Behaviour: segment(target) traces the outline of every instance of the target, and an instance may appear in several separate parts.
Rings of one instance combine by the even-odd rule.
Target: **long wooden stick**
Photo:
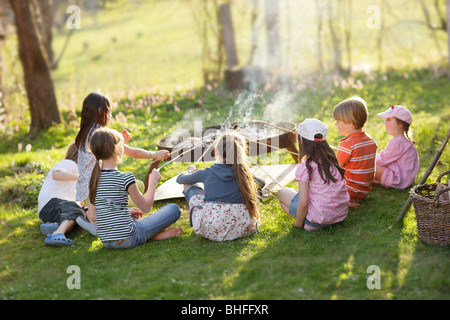
[[[445,138],[439,149],[436,153],[430,165],[421,179],[418,184],[420,185],[425,183],[429,176],[432,172],[445,147],[448,142],[450,138],[450,129],[449,129]],[[404,217],[406,213],[409,209],[412,203],[412,201],[410,197],[409,197],[402,210],[398,216],[397,218],[397,222],[401,221]]]
[[[279,186],[283,188],[284,186],[282,185],[265,170],[260,166],[258,165],[256,161],[255,161],[251,158],[249,156],[250,161],[255,165],[262,171],[270,178]]]

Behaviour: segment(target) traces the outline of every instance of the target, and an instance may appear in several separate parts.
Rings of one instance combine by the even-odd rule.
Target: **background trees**
[[[201,66],[196,68],[204,84],[222,81],[227,70],[233,68],[241,79],[250,67],[259,68],[262,82],[267,73],[283,75],[334,72],[349,73],[369,69],[383,72],[392,67],[417,67],[416,59],[428,59],[430,68],[438,69],[437,74],[449,73],[440,69],[449,63],[450,41],[448,19],[450,12],[450,0],[430,0],[396,1],[310,0],[300,1],[288,0],[192,0],[186,1],[170,0],[169,5],[176,8],[189,6],[190,11],[177,19],[192,20],[188,31],[196,40],[186,50],[197,50],[195,64],[199,61]],[[54,75],[73,71],[65,65],[66,70],[58,69],[71,49],[102,65],[106,53],[90,51],[94,43],[78,38],[64,26],[67,19],[66,8],[73,2],[48,0],[14,1],[0,0],[3,32],[0,32],[0,46],[4,37],[18,40],[16,46],[21,48],[18,63],[8,67],[22,66],[23,72],[14,81],[16,86],[7,90],[6,81],[17,76],[6,70],[4,60],[0,77],[1,95],[6,113],[17,107],[17,102],[9,103],[11,95],[25,91],[30,117],[30,134],[61,121],[60,108],[65,108],[66,100],[57,102],[60,81],[53,82]],[[91,16],[91,27],[102,27],[99,17],[103,11],[122,6],[124,16],[128,7],[145,5],[146,10],[158,7],[157,1],[99,0],[76,0],[84,17]],[[170,68],[170,61],[177,53],[173,52],[163,57],[157,56],[154,48],[160,45],[142,36],[144,31],[139,30],[136,42],[148,41],[148,50],[137,53],[149,60],[161,60],[168,64],[168,73],[174,73]],[[229,10],[229,28],[225,30],[220,12],[226,5]],[[149,20],[146,30],[157,36],[159,27]],[[118,33],[111,37],[111,46],[119,43],[118,39],[131,35]],[[55,34],[59,39],[64,38],[64,46],[53,49]],[[76,67],[83,81],[90,82],[77,61]],[[224,39],[224,31],[230,31],[233,38]],[[104,65],[105,73],[111,73],[112,65]],[[376,21],[379,27],[371,28],[366,23]],[[235,50],[231,50],[226,40],[231,40]],[[175,9],[170,15],[175,16],[179,13]],[[119,65],[129,62],[116,60]],[[12,52],[11,46],[2,49]],[[111,76],[112,81],[119,77]],[[136,85],[128,80],[130,86]],[[423,53],[426,45],[427,53]]]
[[[61,122],[61,118],[56,99],[51,71],[51,60],[53,56],[51,48],[51,21],[46,21],[51,18],[51,4],[49,0],[15,1],[11,0],[10,4],[14,14],[19,46],[19,56],[22,63],[24,75],[24,79],[29,105],[29,109],[31,117],[30,132],[31,137],[39,130],[46,129],[53,125]]]

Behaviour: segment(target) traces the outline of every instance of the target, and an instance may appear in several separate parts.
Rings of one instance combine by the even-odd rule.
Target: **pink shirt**
[[[306,165],[306,160],[298,165],[296,172],[296,180],[305,182],[309,184],[308,207],[306,218],[311,222],[321,224],[333,224],[342,221],[346,218],[348,211],[348,203],[350,199],[346,186],[345,180],[341,176],[339,172],[336,168],[332,168],[332,175],[338,180],[334,183],[330,181],[327,185],[320,176],[318,171],[318,167],[315,162],[311,162],[312,174],[311,180],[309,180],[308,171]]]
[[[376,165],[385,168],[380,182],[383,187],[388,188],[404,189],[413,183],[419,167],[419,159],[417,150],[411,142],[402,137],[395,137],[388,142],[385,149],[381,151],[379,155],[376,158]]]

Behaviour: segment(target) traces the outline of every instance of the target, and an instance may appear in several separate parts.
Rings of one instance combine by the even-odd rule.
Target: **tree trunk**
[[[39,9],[40,13],[40,18],[43,20],[40,24],[40,31],[42,36],[44,48],[46,49],[49,65],[52,66],[54,62],[54,54],[52,46],[52,28],[54,15],[53,10],[53,0],[38,0]]]
[[[267,42],[267,64],[269,68],[279,69],[281,65],[281,42],[280,35],[279,12],[279,4],[278,0],[265,0],[266,18]]]
[[[339,28],[336,30],[333,22],[334,18],[332,5],[332,1],[330,0],[328,2],[328,15],[329,15],[328,19],[329,28],[333,47],[334,55],[333,54],[334,60],[334,68],[340,73],[343,71],[341,55],[342,51],[341,50],[341,42]],[[337,20],[341,17],[339,17],[335,20]]]
[[[53,125],[61,122],[61,118],[57,104],[53,83],[45,46],[36,21],[35,19],[36,15],[33,10],[36,6],[35,0],[29,1],[20,1],[10,0],[11,7],[14,13],[19,45],[19,54],[22,64],[24,72],[24,80],[28,98],[31,117],[30,136],[33,136],[38,130],[50,128]]]
[[[322,49],[322,39],[323,19],[323,6],[320,2],[316,1],[315,3],[316,7],[317,27],[317,49],[318,67],[318,71],[320,72],[324,71],[324,67]]]

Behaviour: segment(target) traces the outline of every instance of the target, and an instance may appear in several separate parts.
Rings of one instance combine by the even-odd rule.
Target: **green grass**
[[[259,234],[225,243],[212,242],[194,234],[189,225],[188,208],[184,199],[172,200],[182,208],[182,217],[175,225],[185,229],[179,238],[149,243],[130,250],[118,251],[103,248],[100,241],[82,230],[74,230],[66,236],[74,241],[74,247],[57,248],[46,246],[40,232],[36,209],[38,192],[47,171],[64,156],[65,150],[77,135],[78,125],[69,112],[76,111],[78,118],[82,100],[89,92],[99,90],[112,97],[118,106],[112,111],[117,118],[110,127],[117,129],[128,128],[133,137],[129,145],[156,150],[157,141],[179,127],[192,128],[193,120],[201,120],[204,126],[225,122],[231,108],[238,113],[235,103],[240,92],[227,92],[222,83],[211,87],[201,87],[200,41],[193,31],[189,8],[180,1],[157,1],[130,9],[121,7],[99,14],[97,26],[86,15],[82,16],[82,30],[74,34],[60,67],[54,72],[57,95],[65,122],[37,135],[32,141],[27,138],[29,118],[27,112],[8,120],[5,131],[0,134],[0,299],[340,299],[450,299],[450,262],[448,248],[426,245],[418,239],[413,207],[409,210],[402,224],[395,224],[396,219],[408,197],[408,190],[389,190],[376,186],[360,208],[351,208],[348,217],[343,223],[328,230],[310,233],[294,228],[291,220],[281,209],[275,196],[265,199],[261,205],[261,225]],[[396,56],[406,63],[401,70],[344,77],[328,74],[301,74],[292,77],[288,83],[271,80],[271,88],[261,87],[251,114],[252,119],[301,121],[308,117],[315,117],[325,122],[329,127],[328,142],[336,146],[341,138],[331,116],[334,104],[355,94],[363,97],[369,105],[369,120],[365,129],[376,141],[381,151],[389,140],[382,120],[375,115],[394,103],[408,106],[413,114],[413,137],[417,142],[421,166],[415,183],[422,177],[450,126],[449,79],[409,64],[410,57]],[[149,166],[146,161],[126,158],[121,168],[143,179]],[[81,289],[68,290],[66,283],[69,276],[67,267],[78,265],[81,271]],[[370,265],[380,266],[381,289],[369,290],[366,285]],[[428,181],[434,182],[439,173],[450,169],[450,150],[448,145]],[[188,164],[172,163],[161,170],[163,182],[185,169]],[[22,92],[11,96],[11,103],[20,112],[27,109]],[[55,53],[59,51],[65,40],[64,33],[54,38]],[[291,163],[293,158],[280,151],[280,162]],[[7,58],[11,59],[14,43],[6,43]],[[155,211],[169,201],[160,201],[153,206]],[[245,52],[248,37],[238,43]],[[237,35],[245,34],[245,28],[236,28]],[[311,36],[315,30],[298,29]],[[20,78],[20,70],[17,75],[8,77],[7,81]],[[366,40],[367,30],[361,30],[360,37]],[[360,54],[367,60],[367,51]],[[357,21],[367,19],[363,14]]]
[[[290,219],[282,211],[275,196],[267,199],[261,204],[262,223],[259,234],[225,243],[212,242],[194,234],[189,224],[187,203],[182,199],[174,200],[182,209],[182,218],[175,224],[185,230],[179,238],[149,243],[130,250],[116,251],[103,248],[100,241],[80,229],[67,234],[75,243],[74,247],[56,248],[44,245],[36,212],[38,188],[48,169],[62,157],[66,146],[76,134],[76,128],[60,125],[30,141],[25,140],[26,131],[2,139],[1,181],[2,201],[0,208],[0,256],[0,296],[5,299],[449,299],[449,262],[448,249],[426,245],[418,239],[413,207],[408,213],[403,224],[395,224],[396,218],[408,197],[408,190],[387,190],[376,186],[360,208],[351,208],[348,217],[342,224],[320,232],[310,233],[294,228]],[[428,166],[443,138],[449,125],[449,108],[440,102],[448,100],[448,78],[434,80],[425,72],[417,72],[407,81],[401,81],[394,72],[389,79],[364,82],[363,88],[343,90],[334,86],[334,95],[323,89],[313,92],[308,89],[295,93],[291,120],[296,122],[305,117],[316,117],[326,121],[330,130],[330,144],[337,145],[340,138],[330,116],[334,104],[341,99],[356,94],[363,96],[368,102],[371,116],[365,130],[374,137],[381,150],[389,138],[382,127],[382,121],[374,115],[393,102],[410,106],[414,115],[413,129],[421,161],[416,183]],[[123,113],[126,117],[112,124],[113,128],[129,127],[133,135],[132,145],[155,149],[156,141],[189,119],[203,116],[204,125],[224,122],[228,114],[228,107],[216,108],[218,102],[231,106],[237,93],[232,98],[219,86],[210,91],[206,88],[187,94],[176,94],[174,98],[182,111],[174,111],[173,104],[165,102],[152,106],[151,112],[131,106],[133,102],[127,98],[121,100],[115,114]],[[69,265],[78,265],[81,270],[81,290],[69,290],[66,285]],[[366,285],[368,277],[367,268],[372,265],[379,266],[381,271],[381,290],[369,290]],[[133,172],[142,180],[147,170],[145,161],[126,158],[122,168]],[[429,181],[434,181],[439,173],[450,168],[450,154],[447,147]],[[186,164],[174,163],[162,169],[163,182],[185,168]],[[254,109],[255,118],[261,118],[266,106],[261,99]],[[31,152],[15,152],[19,141],[33,145]],[[292,162],[291,157],[280,153],[281,162]],[[262,93],[268,103],[274,93],[267,91]],[[136,102],[151,94],[145,93],[134,98]],[[168,202],[156,202],[154,210]],[[50,153],[46,149],[50,145],[55,147]],[[205,101],[201,108],[197,100]],[[64,138],[53,138],[64,133]]]

